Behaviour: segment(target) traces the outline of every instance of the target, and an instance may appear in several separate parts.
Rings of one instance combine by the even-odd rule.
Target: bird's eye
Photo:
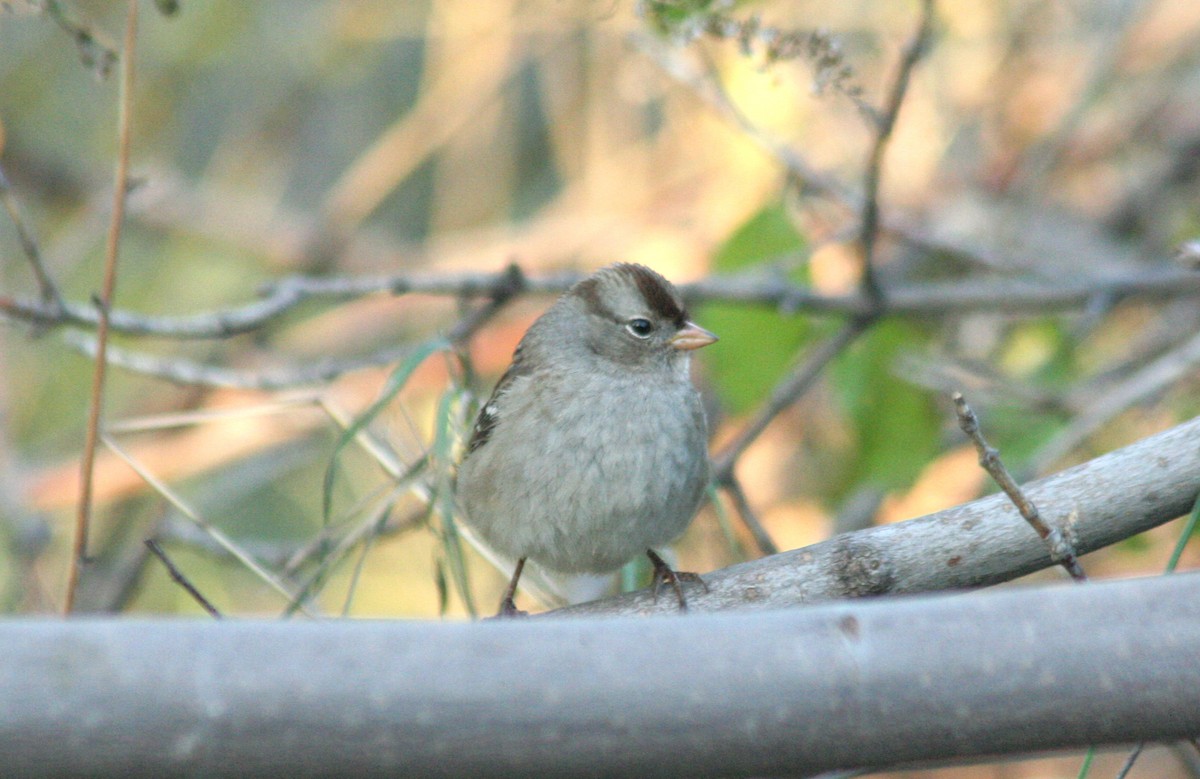
[[[636,318],[629,320],[626,324],[626,328],[632,335],[643,339],[649,337],[653,330],[653,326],[651,322],[644,318]]]

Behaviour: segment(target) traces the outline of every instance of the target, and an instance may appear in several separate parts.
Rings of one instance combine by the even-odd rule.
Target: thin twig
[[[883,311],[883,295],[874,272],[874,248],[879,226],[878,191],[883,155],[905,95],[912,71],[927,45],[932,26],[933,0],[924,0],[920,24],[902,59],[884,111],[880,116],[875,140],[867,166],[860,237],[863,254],[863,276],[862,291],[870,309],[852,318],[835,336],[810,355],[781,383],[773,390],[771,398],[759,414],[726,449],[715,458],[714,469],[718,483],[728,484],[738,458],[780,412],[792,404],[817,378],[829,362],[870,326]]]
[[[290,614],[313,600],[324,585],[333,568],[358,545],[382,534],[397,499],[405,492],[405,487],[390,490],[375,502],[363,520],[333,543],[333,537],[322,534],[321,543],[311,545],[304,551],[316,558],[316,568],[299,586],[285,613]],[[415,527],[428,513],[427,509],[421,508],[408,514],[401,523],[404,528]],[[289,568],[298,568],[302,561],[295,555],[288,563]]]
[[[713,457],[713,469],[715,481],[725,487],[732,477],[735,464],[741,455],[779,414],[797,400],[819,377],[827,365],[869,327],[869,320],[856,318],[846,323],[834,336],[806,354],[803,360],[773,390],[771,396],[751,422],[719,453]]]
[[[1008,496],[1023,517],[1046,543],[1050,551],[1051,558],[1060,565],[1078,582],[1085,582],[1087,578],[1078,560],[1073,545],[1060,530],[1047,524],[1042,518],[1035,504],[1026,496],[1002,462],[996,449],[990,446],[983,437],[977,417],[960,392],[956,392],[952,395],[961,429],[973,442],[979,454],[979,463]]]
[[[155,539],[148,538],[144,540],[146,546],[165,566],[172,580],[183,588],[209,615],[216,619],[221,619],[222,615],[216,608],[186,577],[175,565]]]
[[[392,364],[403,359],[413,351],[413,344],[405,344],[398,346],[391,346],[367,355],[340,359],[330,358],[287,366],[243,370],[202,363],[178,357],[166,357],[110,346],[107,357],[109,364],[137,374],[152,376],[183,386],[205,386],[272,391],[308,387],[327,384],[345,374],[364,369]],[[68,332],[64,339],[67,344],[89,355],[95,355],[96,339],[80,333]]]
[[[878,199],[884,155],[907,91],[913,69],[927,49],[931,33],[934,8],[933,0],[923,0],[918,28],[908,45],[901,60],[884,109],[880,115],[874,141],[864,175],[864,193],[859,240],[862,254],[862,287],[868,298],[878,309],[883,307],[883,292],[877,276],[875,250],[880,220]]]
[[[723,485],[743,522],[753,537],[762,555],[772,555],[778,553],[779,549],[753,510],[738,479],[731,473]]]
[[[1200,272],[1165,263],[1091,277],[1044,279],[970,279],[948,282],[895,283],[887,291],[887,312],[894,316],[943,316],[969,312],[1042,313],[1083,308],[1099,296],[1174,299],[1200,296]],[[309,300],[341,302],[379,294],[423,294],[464,298],[490,297],[510,271],[495,273],[458,273],[428,274],[404,272],[388,276],[355,278],[339,277],[290,277],[274,283],[264,291],[265,297],[253,303],[186,316],[146,315],[117,308],[109,310],[109,332],[176,339],[222,339],[254,331],[275,321]],[[713,277],[677,286],[688,302],[729,302],[823,315],[864,316],[872,311],[871,301],[862,294],[824,295],[781,277],[752,273]],[[0,314],[46,327],[72,326],[88,329],[97,327],[100,317],[95,305],[68,301],[54,307],[35,299],[0,295]],[[521,294],[559,295],[585,275],[569,272],[538,276],[522,276]]]
[[[81,491],[76,518],[74,542],[63,612],[69,614],[73,609],[82,567],[86,561],[92,498],[94,464],[102,410],[106,372],[106,352],[108,340],[108,317],[116,285],[118,255],[128,182],[134,83],[134,66],[137,29],[137,0],[130,0],[125,34],[120,83],[118,151],[113,200],[113,208],[107,240],[103,285],[98,301],[99,317],[97,332],[97,350],[86,433],[81,464]]]
[[[264,286],[262,300],[240,306],[183,316],[152,316],[116,309],[109,312],[109,329],[124,335],[166,337],[177,339],[223,339],[254,331],[310,300],[342,302],[379,294],[399,295],[415,293],[471,298],[482,297],[507,301],[518,293],[558,294],[585,276],[579,273],[563,273],[534,278],[527,277],[514,264],[496,273],[423,274],[406,272],[385,276],[355,277],[288,277]],[[69,325],[89,328],[98,326],[100,317],[94,306],[64,301],[58,308],[15,297],[0,296],[0,311],[11,317],[49,326]]]
[[[511,263],[495,277],[486,292],[488,299],[487,303],[481,307],[464,315],[447,334],[448,341],[455,345],[459,345],[467,341],[503,307],[528,289],[529,281],[516,263]]]
[[[1145,742],[1139,742],[1131,751],[1115,778],[1116,779],[1125,779],[1142,752],[1145,746]]]
[[[136,472],[152,488],[184,516],[210,536],[214,541],[290,603],[295,600],[295,595],[281,579],[266,568],[222,531],[211,523],[190,506],[187,502],[115,441],[106,435],[101,435],[105,445]],[[305,610],[307,616],[315,616],[312,612]]]
[[[19,242],[36,278],[40,291],[42,304],[53,310],[63,308],[61,295],[45,266],[38,243],[24,221],[9,182],[2,168],[0,168],[0,199],[16,230]]]
[[[109,435],[165,431],[191,427],[212,422],[222,422],[271,416],[290,416],[305,409],[316,410],[321,407],[322,397],[315,391],[303,391],[266,400],[255,400],[252,405],[224,406],[148,414],[107,422],[105,429]]]
[[[362,369],[392,364],[406,358],[415,348],[410,344],[388,347],[367,355],[344,358],[329,358],[287,367],[250,370],[240,370],[204,364],[178,357],[163,357],[112,346],[107,347],[107,363],[133,372],[157,377],[185,386],[198,385],[261,390],[279,390],[328,383],[347,373]],[[465,313],[446,333],[446,339],[453,345],[462,344],[471,337],[506,305],[526,290],[527,280],[517,266],[511,265],[500,274],[489,274],[488,302]],[[77,332],[68,332],[63,339],[70,345],[90,355],[96,354],[99,341]]]

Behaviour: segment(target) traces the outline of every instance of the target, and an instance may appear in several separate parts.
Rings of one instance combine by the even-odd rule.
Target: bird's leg
[[[521,611],[516,608],[514,601],[517,586],[527,558],[520,558],[517,563],[515,570],[506,589],[500,605],[500,609],[496,616],[498,618],[503,618],[527,616],[527,612]]]
[[[683,591],[682,582],[697,582],[703,587],[705,592],[709,592],[709,587],[698,574],[690,572],[680,572],[673,570],[654,550],[648,549],[647,554],[654,567],[654,595],[656,602],[661,588],[664,584],[670,584],[674,590],[678,600],[679,610],[683,612],[687,612],[687,602]]]

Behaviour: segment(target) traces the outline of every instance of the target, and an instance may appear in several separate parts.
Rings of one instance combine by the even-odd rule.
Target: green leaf
[[[452,580],[457,588],[465,608],[472,617],[476,616],[476,610],[470,589],[466,563],[461,537],[458,531],[455,517],[453,488],[451,479],[453,435],[453,412],[458,393],[452,390],[441,395],[436,413],[434,451],[437,464],[437,480],[435,501],[441,522],[441,537],[443,558]]]
[[[643,12],[647,21],[654,30],[660,34],[667,35],[678,32],[680,27],[693,20],[699,20],[711,14],[711,8],[714,4],[714,0],[648,0],[643,6]]]
[[[728,273],[742,270],[765,261],[801,251],[807,246],[803,236],[797,232],[782,203],[776,202],[768,205],[753,215],[730,236],[714,257],[714,270],[720,273]]]
[[[981,419],[985,436],[991,445],[997,448],[1007,467],[1013,471],[1018,471],[1048,443],[1064,426],[1064,420],[1061,413],[1028,408],[1024,406],[1005,405],[995,404]]]
[[[1196,500],[1181,533],[1174,550],[1165,569],[1166,573],[1171,573],[1175,571],[1187,544],[1193,537],[1200,536],[1200,494]]]
[[[811,338],[811,327],[807,319],[799,317],[783,318],[775,311],[751,308],[744,305],[709,303],[699,309],[696,320],[720,337],[723,343],[705,351],[704,358],[722,400],[732,413],[744,413],[759,404],[783,375],[801,348]],[[783,206],[775,202],[754,215],[732,234],[714,258],[714,269],[720,273],[732,273],[803,250],[806,241],[794,228]]]
[[[831,374],[840,403],[851,424],[856,440],[850,454],[853,459],[845,473],[846,478],[835,490],[840,495],[863,483],[891,490],[910,485],[921,470],[938,452],[942,419],[938,405],[927,390],[911,385],[894,375],[893,366],[899,354],[924,342],[926,335],[918,325],[900,321],[886,321],[878,324],[855,345],[835,361]]]

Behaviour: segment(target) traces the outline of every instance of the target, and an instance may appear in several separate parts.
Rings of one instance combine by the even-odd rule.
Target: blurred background
[[[920,14],[918,2],[575,2],[568,0],[252,3],[211,0],[164,15],[145,5],[138,34],[130,187],[115,308],[172,317],[235,309],[253,302],[267,284],[292,276],[461,278],[515,264],[532,279],[621,260],[646,263],[678,283],[710,278],[785,279],[836,299],[859,286],[858,200],[880,110]],[[180,569],[225,614],[408,617],[490,613],[507,577],[460,540],[442,502],[457,444],[525,329],[553,298],[531,293],[505,306],[460,350],[417,361],[406,352],[453,328],[469,305],[448,281],[436,294],[351,293],[306,301],[248,333],[219,339],[116,335],[104,414],[114,445],[98,452],[95,520],[78,605],[89,611],[203,614],[141,542],[156,537]],[[1150,279],[1197,263],[1200,216],[1200,5],[1184,0],[940,3],[926,57],[916,65],[883,166],[878,266],[881,288],[938,282],[959,294],[1004,280],[1087,285],[1105,278]],[[1196,283],[1127,299],[1098,293],[1068,305],[947,305],[886,317],[836,356],[813,387],[775,418],[737,461],[736,483],[776,548],[793,549],[846,530],[923,515],[992,491],[955,422],[949,392],[962,389],[1011,469],[1029,479],[1152,434],[1199,413],[1200,308]],[[100,288],[117,146],[120,47],[126,4],[0,3],[0,154],[8,213],[0,216],[0,298],[36,300],[40,290],[17,226],[29,232],[64,299],[86,306]],[[0,330],[0,600],[5,613],[56,613],[66,585],[90,383],[89,328],[39,326],[10,315]],[[838,313],[714,298],[694,302],[693,317],[723,339],[698,355],[697,377],[709,401],[716,450],[739,436],[795,364],[843,324]],[[679,566],[702,573],[761,553],[728,493],[719,491],[675,549]],[[1160,573],[1180,537],[1176,522],[1083,559],[1093,577]],[[946,776],[1074,776],[1075,758],[947,772]],[[389,401],[352,442],[339,445],[345,425],[383,396]],[[1181,770],[1165,750],[1138,765],[1157,777]],[[423,472],[397,489],[396,473],[428,456]],[[324,483],[336,457],[328,516]]]

